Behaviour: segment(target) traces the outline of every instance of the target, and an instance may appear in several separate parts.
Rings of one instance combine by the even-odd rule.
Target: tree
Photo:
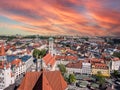
[[[89,37],[83,37],[80,39],[83,39],[87,41],[89,40]]]
[[[36,49],[34,49],[33,53],[33,57],[37,59],[39,58],[40,50]]]
[[[98,81],[100,85],[105,83],[105,79],[101,72],[99,70],[96,75],[96,80]]]
[[[116,79],[117,78],[119,74],[117,70],[114,70],[113,75]]]
[[[38,71],[37,69],[38,65],[37,67],[38,64],[37,61],[38,59],[42,59],[45,55],[46,54],[46,50],[44,49],[40,50],[38,49],[34,49],[33,54],[33,56],[36,60],[36,71]],[[42,65],[42,60],[41,62],[41,67]]]
[[[69,77],[69,82],[70,84],[75,83],[76,79],[76,78],[74,74],[70,74]]]
[[[46,50],[44,49],[40,50],[38,49],[34,49],[33,53],[33,57],[37,59],[40,59],[45,56],[46,52]]]
[[[120,52],[115,52],[114,51],[113,56],[116,57],[120,58]]]
[[[64,75],[67,71],[65,65],[61,64],[58,65],[60,72],[61,70],[62,75],[64,76]]]

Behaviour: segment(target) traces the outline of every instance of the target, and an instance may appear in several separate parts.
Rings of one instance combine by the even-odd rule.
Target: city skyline
[[[0,35],[13,35],[17,34],[26,35],[36,34],[45,35],[56,34],[61,35],[65,34],[66,35],[70,35],[97,36],[119,36],[120,32],[120,8],[119,3],[120,5],[120,0],[114,0],[116,1],[110,0],[84,0],[33,0],[35,1],[29,0],[25,0],[27,1],[21,0],[9,0],[9,2],[5,0],[1,0],[0,5]]]

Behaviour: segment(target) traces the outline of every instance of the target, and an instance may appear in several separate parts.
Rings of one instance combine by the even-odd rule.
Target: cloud
[[[9,2],[5,0],[1,0],[0,5],[0,15],[24,24],[20,25],[22,24],[15,24],[15,26],[16,26],[22,30],[29,32],[41,34],[69,34],[90,35],[94,36],[97,35],[101,36],[110,35],[108,34],[113,35],[111,34],[118,35],[119,32],[120,33],[118,26],[120,25],[120,13],[118,9],[119,8],[120,8],[117,3],[119,2],[119,0],[115,0],[117,1],[116,3],[111,0],[103,0],[101,1],[95,0],[51,0],[10,0]]]

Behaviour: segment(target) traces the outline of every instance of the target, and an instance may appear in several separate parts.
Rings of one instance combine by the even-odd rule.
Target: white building
[[[11,64],[7,62],[5,52],[4,47],[5,46],[1,45],[0,50],[0,90],[2,90],[9,86],[10,85],[14,83],[14,76],[12,74],[11,68]]]
[[[82,65],[82,73],[85,74],[91,74],[91,63],[85,62],[83,62]]]
[[[22,57],[21,58],[24,63],[26,67],[26,71],[27,70],[33,65],[33,62],[34,58],[30,55],[26,55]]]
[[[78,61],[78,57],[77,56],[69,55],[62,55],[64,56],[60,55],[56,55],[56,61],[58,65],[61,64],[67,65],[66,64]]]
[[[115,57],[113,59],[112,57],[111,64],[111,70],[120,70],[120,59]]]
[[[91,73],[91,64],[88,62],[79,61],[75,63],[70,63],[66,65],[68,73],[73,73],[86,74],[90,75]]]
[[[11,67],[12,71],[14,74],[15,80],[17,80],[21,78],[21,76],[25,74],[26,70],[26,66],[24,62],[23,63],[21,59],[16,59],[11,62]]]
[[[1,68],[0,66],[0,90],[3,90],[7,87],[12,84],[14,84],[14,76],[12,74],[12,70],[11,72],[10,66],[2,66],[5,68]]]
[[[47,54],[46,56],[42,58],[42,67],[47,70],[54,71],[56,68],[57,63],[56,65],[56,63],[55,56],[50,55],[52,54]]]
[[[10,85],[15,83],[15,81],[21,79],[23,76],[33,63],[33,58],[34,57],[30,56],[30,52],[26,49],[25,49],[21,51],[23,54],[21,55],[24,55],[24,59],[18,59],[12,60],[12,61],[8,63],[6,56],[5,50],[3,45],[4,44],[0,45],[0,90],[2,90],[6,88]],[[19,50],[15,52],[20,52],[20,50],[21,49],[16,49]],[[27,56],[29,57],[26,57]]]

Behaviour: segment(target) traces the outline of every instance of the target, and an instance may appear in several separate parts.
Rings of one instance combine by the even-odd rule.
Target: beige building
[[[109,67],[105,64],[103,63],[96,63],[92,65],[92,74],[94,75],[98,73],[99,72],[101,72],[103,76],[109,77],[110,75]]]

